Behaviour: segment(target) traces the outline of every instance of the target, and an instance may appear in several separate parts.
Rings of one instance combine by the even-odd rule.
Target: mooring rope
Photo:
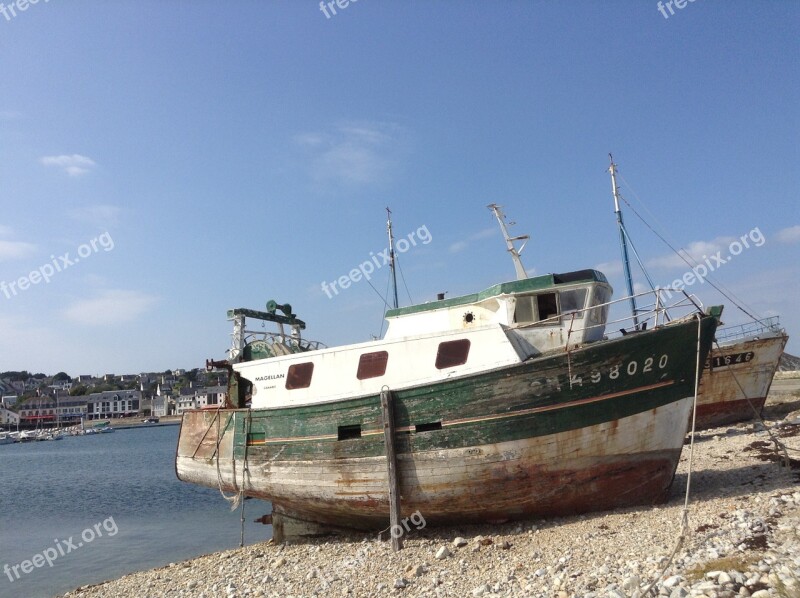
[[[736,384],[756,418],[761,424],[764,429],[767,433],[774,444],[774,450],[777,458],[782,459],[784,467],[789,467],[791,463],[788,453],[789,450],[796,451],[796,449],[790,449],[776,437],[759,412],[755,407],[745,391],[742,385],[734,372],[731,368],[730,372]],[[719,351],[722,350],[716,338],[714,342]],[[779,454],[782,450],[783,454]]]
[[[692,416],[691,432],[686,489],[681,518],[680,533],[674,548],[661,572],[642,593],[643,597],[652,592],[655,586],[672,564],[677,553],[686,540],[689,530],[689,522],[688,518],[691,482],[693,467],[693,458],[696,424],[697,403],[701,371],[700,360],[701,346],[702,319],[700,314],[696,314],[698,325],[696,356],[696,370]],[[658,595],[654,591],[653,596]]]
[[[248,439],[250,434],[252,411],[248,408],[247,418],[245,422],[244,447],[244,451],[242,473],[242,481],[239,493],[239,501],[241,505],[240,523],[241,527],[240,534],[240,547],[243,547],[244,543],[244,531],[245,517],[244,513],[245,509],[244,490],[246,481],[245,477],[248,473],[248,464],[247,460],[248,450]]]
[[[227,496],[224,491],[220,467],[220,444],[222,438],[220,432],[220,409],[218,406],[217,413],[217,433],[215,457],[216,457],[216,467],[218,487],[223,498],[231,504],[231,511],[234,511],[238,507],[241,500],[241,492],[235,494],[231,496]],[[232,462],[234,469],[233,476],[234,486],[235,484],[235,459],[232,458]]]

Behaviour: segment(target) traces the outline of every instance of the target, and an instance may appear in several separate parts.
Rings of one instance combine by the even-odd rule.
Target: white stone
[[[629,592],[633,590],[638,590],[640,586],[640,579],[638,575],[634,575],[624,580],[622,585],[623,589]]]
[[[672,588],[678,585],[683,579],[683,577],[679,575],[673,575],[664,580],[662,585],[667,588]]]
[[[448,549],[446,546],[442,546],[437,552],[435,556],[436,560],[442,560],[446,558],[452,554]]]
[[[462,547],[466,545],[468,543],[466,539],[462,537],[456,537],[453,541],[453,545],[457,547]]]

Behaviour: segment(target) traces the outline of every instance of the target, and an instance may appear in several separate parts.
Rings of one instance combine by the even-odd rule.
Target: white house
[[[10,427],[18,425],[20,421],[20,415],[4,407],[0,407],[0,425]]]

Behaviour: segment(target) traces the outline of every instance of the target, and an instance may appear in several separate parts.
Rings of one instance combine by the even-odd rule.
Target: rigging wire
[[[623,223],[622,230],[624,235],[630,245],[635,257],[637,262],[651,289],[651,290],[655,291],[655,286],[647,271],[644,266],[632,240],[626,228]]]
[[[644,225],[664,243],[684,262],[692,269],[699,265],[685,249],[681,248],[682,252],[677,250],[667,239],[651,226],[625,198],[620,193],[620,196],[624,202]],[[767,325],[761,319],[750,312],[754,310],[733,296],[733,292],[728,289],[721,283],[717,283],[710,275],[710,271],[703,278],[715,289],[735,306],[755,321],[763,325]],[[623,182],[631,191],[641,205],[644,205],[622,175],[619,175]]]
[[[386,311],[389,309],[389,304],[384,298],[384,304],[385,308],[382,315],[380,329],[379,334],[377,338],[381,338],[383,333],[383,329],[385,322]],[[389,276],[387,280],[387,286],[384,297],[388,295],[389,286],[391,281]]]
[[[410,304],[414,303],[404,277],[404,275],[399,261],[396,257],[395,262],[397,266],[400,271],[402,281],[409,299]]]

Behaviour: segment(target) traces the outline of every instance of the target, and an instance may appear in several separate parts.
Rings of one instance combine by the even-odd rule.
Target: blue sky
[[[780,315],[791,336],[800,334],[797,298],[800,294],[800,167],[800,3],[785,1],[759,2],[698,0],[664,18],[654,2],[429,2],[360,0],[326,17],[314,1],[42,1],[0,21],[0,282],[29,278],[30,287],[0,295],[0,368],[90,374],[199,367],[207,357],[222,358],[230,340],[226,308],[262,308],[268,299],[289,302],[308,325],[307,336],[333,345],[366,340],[381,330],[383,300],[362,280],[328,299],[320,283],[334,281],[386,247],[384,207],[391,206],[398,239],[424,227],[431,237],[400,255],[402,273],[414,302],[471,292],[515,276],[487,203],[499,203],[531,239],[522,257],[528,270],[537,274],[603,266],[619,295],[624,292],[606,158],[611,151],[625,180],[623,195],[641,198],[673,241],[700,254],[713,253],[757,228],[764,238],[718,269],[714,276],[761,315]],[[625,214],[631,233],[657,284],[667,284],[687,271],[632,213]],[[63,269],[34,284],[29,273],[55,261]],[[707,283],[690,287],[706,304],[720,302]],[[373,286],[385,293],[389,268],[374,272]],[[728,306],[728,324],[747,319]],[[401,304],[410,302],[401,281]],[[800,353],[795,337],[788,350]]]

